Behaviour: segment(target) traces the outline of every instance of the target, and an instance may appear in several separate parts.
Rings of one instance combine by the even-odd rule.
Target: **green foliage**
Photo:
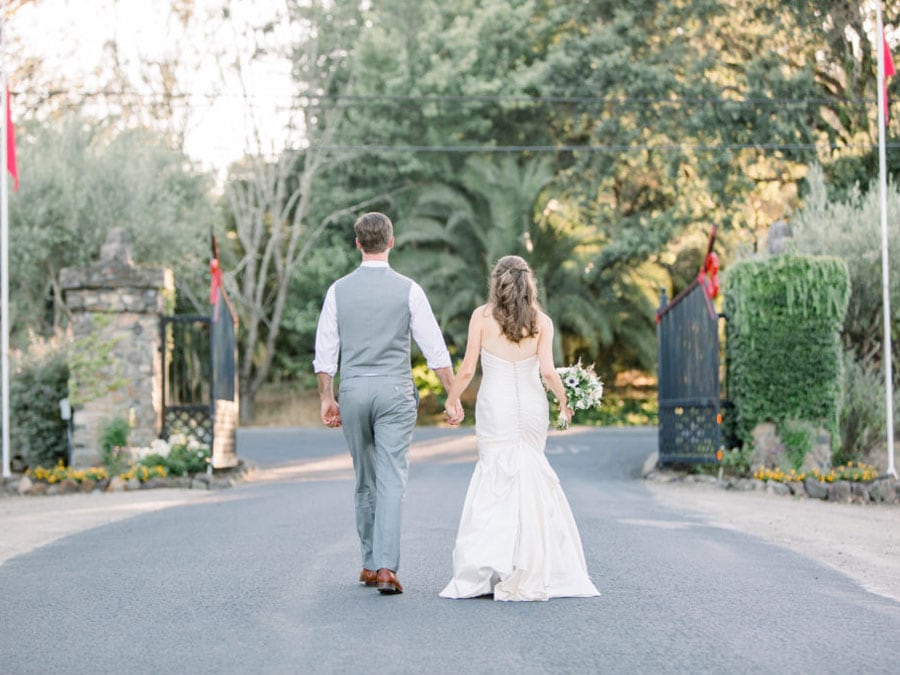
[[[840,448],[834,459],[837,463],[858,460],[886,443],[886,425],[885,380],[883,373],[872,365],[868,365],[857,360],[853,352],[847,351],[844,355],[844,398],[839,421],[840,439]],[[896,401],[900,392],[895,392],[894,397]]]
[[[127,464],[126,448],[130,431],[130,427],[127,420],[119,416],[106,422],[101,428],[100,441],[104,466],[108,468],[111,474],[120,472]]]
[[[182,476],[205,472],[208,468],[211,454],[208,448],[185,442],[175,442],[171,447],[169,454],[165,456],[158,454],[151,454],[141,458],[136,465],[149,468],[156,467],[162,467],[167,475]]]
[[[128,229],[134,239],[134,262],[172,267],[180,292],[203,301],[202,291],[208,284],[209,229],[212,222],[208,192],[212,184],[208,176],[195,171],[182,153],[170,149],[158,135],[138,129],[114,133],[105,124],[94,123],[76,115],[20,125],[19,165],[27,168],[28,177],[9,198],[10,241],[14,244],[10,258],[10,284],[18,290],[10,299],[14,342],[25,343],[29,330],[44,334],[63,324],[62,296],[57,275],[62,267],[84,267],[94,261],[109,229],[120,226]]]
[[[14,360],[15,368],[10,379],[10,437],[13,455],[21,455],[29,467],[52,467],[68,458],[66,434],[66,421],[61,419],[59,401],[68,396],[67,382],[69,375],[65,349],[54,343],[35,343],[29,353]]]
[[[286,306],[273,363],[275,379],[303,382],[308,379],[307,386],[316,387],[311,365],[314,355],[315,334],[320,310],[328,287],[338,278],[351,271],[359,262],[358,252],[350,246],[334,243],[323,245],[312,251],[302,265],[298,266],[292,278],[289,293],[290,303]],[[345,235],[349,232],[352,239],[352,228],[346,227]]]
[[[431,396],[442,397],[444,393],[443,387],[437,374],[424,363],[418,363],[413,366],[412,372],[415,386],[416,386],[420,399]]]
[[[734,406],[736,436],[744,443],[750,442],[753,428],[760,422],[800,419],[825,426],[836,438],[843,382],[840,331],[846,310],[849,287],[847,267],[842,260],[829,257],[782,256],[766,260],[751,260],[734,265],[728,271],[725,284],[726,352],[728,375],[728,395]]]
[[[139,459],[137,463],[139,465],[148,467],[155,466],[160,466],[167,467],[167,458],[161,454],[151,453]]]
[[[754,452],[754,448],[750,443],[743,446],[728,450],[723,453],[722,461],[722,465],[728,469],[733,473],[740,476],[745,476],[749,474],[751,469],[750,463]]]
[[[187,475],[204,472],[208,469],[211,456],[210,449],[187,443],[177,443],[172,445],[169,454],[162,465],[167,468],[170,474],[178,476]]]
[[[789,419],[783,421],[779,426],[779,435],[785,447],[785,457],[795,471],[800,471],[807,454],[812,448],[815,429],[808,423],[797,420]]]
[[[655,398],[645,398],[619,395],[614,392],[605,391],[602,403],[598,409],[582,410],[576,411],[573,420],[573,424],[582,424],[592,426],[616,427],[633,426],[652,426],[657,424],[658,418],[658,406]]]
[[[117,344],[116,339],[103,337],[96,331],[73,340],[66,349],[69,369],[68,387],[72,406],[78,406],[125,386],[127,381],[118,370],[113,354],[113,350]],[[93,319],[98,329],[109,323],[110,319],[103,315],[95,315]]]
[[[849,272],[851,288],[842,336],[845,348],[853,351],[866,369],[881,362],[883,339],[883,303],[880,204],[878,189],[863,194],[857,185],[841,202],[829,196],[821,167],[812,167],[808,177],[809,192],[804,205],[791,220],[793,235],[791,244],[797,253],[837,256],[845,261]],[[894,255],[889,258],[889,294],[892,307],[900,306],[900,259]],[[888,220],[889,250],[900,250],[900,220],[891,216]],[[900,189],[894,184],[888,186],[887,207],[889,215],[900,213]],[[894,340],[893,359],[895,376],[900,377],[896,367],[900,365],[900,341]],[[892,331],[895,335],[900,329],[900,321],[896,316],[892,321]]]

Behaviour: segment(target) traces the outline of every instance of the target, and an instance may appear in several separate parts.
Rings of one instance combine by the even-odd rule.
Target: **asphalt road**
[[[191,503],[133,517],[67,537],[0,565],[0,673],[382,673],[738,672],[897,673],[900,603],[868,592],[843,575],[788,550],[664,506],[639,481],[641,465],[655,444],[655,429],[576,430],[552,435],[547,449],[579,523],[590,573],[603,596],[590,599],[559,599],[544,603],[496,603],[489,600],[444,600],[437,595],[451,574],[450,554],[472,463],[472,430],[418,430],[405,511],[400,578],[407,592],[390,598],[357,586],[358,548],[353,523],[352,484],[340,433],[332,430],[241,430],[239,454],[260,466],[254,480]]]

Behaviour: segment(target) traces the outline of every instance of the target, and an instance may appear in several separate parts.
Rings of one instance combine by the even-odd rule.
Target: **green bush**
[[[773,258],[740,262],[730,268],[726,277],[724,307],[726,318],[726,356],[729,398],[734,405],[735,434],[742,444],[750,443],[753,429],[758,423],[770,421],[780,424],[792,419],[801,419],[828,429],[836,443],[843,382],[841,332],[849,295],[849,278],[846,264],[839,258],[786,255]]]
[[[605,392],[600,408],[581,411],[577,411],[573,421],[578,424],[601,426],[655,426],[658,422],[658,404],[656,398],[624,397],[611,392]]]
[[[866,190],[854,189],[841,201],[829,196],[821,169],[813,166],[808,177],[809,192],[802,208],[791,220],[793,236],[789,243],[798,254],[838,256],[846,263],[850,278],[850,293],[843,329],[844,348],[852,351],[867,365],[881,363],[884,331],[882,308],[883,290],[880,211],[879,191],[874,183]],[[900,256],[892,254],[889,258],[889,290],[891,307],[900,307]],[[889,249],[893,252],[900,248],[900,219],[891,216],[888,221]],[[892,183],[887,190],[888,214],[900,214],[900,186]],[[893,348],[895,377],[900,377],[900,341],[894,339]],[[900,314],[893,311],[892,331],[895,336],[900,329]]]
[[[128,442],[130,427],[127,420],[117,417],[106,423],[101,430],[100,441],[104,465],[108,468],[111,474],[122,471],[127,463],[127,457],[123,454]]]
[[[840,415],[839,428],[841,444],[840,450],[834,459],[837,464],[858,460],[886,442],[886,411],[884,374],[874,366],[859,362],[849,350],[844,357],[844,399]],[[895,401],[900,392],[894,394]]]
[[[751,468],[750,464],[754,450],[752,444],[748,444],[739,448],[733,448],[723,453],[722,464],[733,473],[740,476],[744,476],[749,474]]]
[[[66,462],[68,458],[67,433],[67,422],[61,419],[59,401],[68,396],[68,385],[69,372],[64,350],[53,344],[35,345],[30,353],[18,358],[10,379],[10,437],[13,455],[20,455],[29,467],[53,467],[60,461]]]
[[[172,446],[164,465],[168,469],[170,474],[178,476],[205,472],[208,468],[211,454],[208,448],[202,447],[192,447],[188,444],[176,444]]]
[[[786,449],[785,455],[790,465],[795,471],[799,471],[802,467],[807,454],[812,448],[815,429],[811,424],[797,420],[786,420],[779,426],[779,435]]]

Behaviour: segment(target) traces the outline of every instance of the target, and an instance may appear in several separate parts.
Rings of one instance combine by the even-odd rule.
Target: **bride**
[[[580,535],[557,476],[544,455],[550,410],[544,385],[554,393],[567,421],[573,416],[552,358],[553,322],[539,307],[533,273],[524,259],[515,255],[501,258],[491,273],[488,304],[478,307],[471,316],[465,355],[447,398],[447,415],[451,423],[459,423],[464,418],[460,397],[473,378],[480,355],[482,377],[475,408],[478,460],[467,491],[453,553],[453,577],[439,595],[448,598],[466,598],[492,594],[495,600],[545,600],[555,597],[583,597],[600,595],[588,576]]]

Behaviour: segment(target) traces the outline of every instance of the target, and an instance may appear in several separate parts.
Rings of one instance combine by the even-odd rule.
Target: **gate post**
[[[73,335],[82,352],[75,355],[83,371],[74,373],[75,390],[69,393],[75,407],[71,465],[78,467],[97,465],[103,460],[100,445],[103,428],[115,417],[128,419],[130,427],[129,441],[131,445],[147,445],[158,436],[161,422],[161,359],[158,324],[160,316],[174,300],[174,278],[170,269],[136,267],[131,258],[131,237],[124,228],[113,228],[101,249],[99,262],[85,268],[65,268],[59,273],[67,308],[71,314]]]

